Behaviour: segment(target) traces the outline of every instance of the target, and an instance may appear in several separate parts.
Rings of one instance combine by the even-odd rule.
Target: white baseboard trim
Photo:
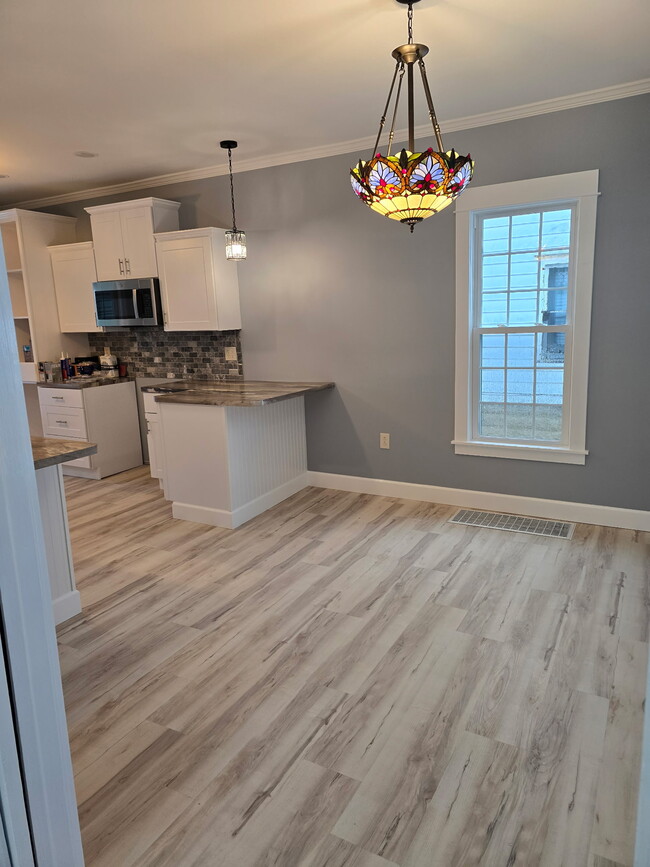
[[[309,475],[306,471],[255,499],[234,510],[232,514],[234,522],[233,526],[237,527],[248,521],[303,489],[309,485]]]
[[[81,613],[82,608],[81,605],[80,594],[78,590],[73,590],[53,600],[53,610],[55,625],[58,625]]]
[[[177,502],[172,502],[172,513],[175,518],[231,529],[236,528],[303,489],[310,484],[309,473],[305,472],[255,499],[231,511]]]
[[[645,531],[650,531],[650,512],[614,507],[487,492],[460,489],[412,483],[309,471],[309,482],[312,486],[366,494],[374,494],[404,499],[411,499],[461,507],[513,513],[558,520]]]

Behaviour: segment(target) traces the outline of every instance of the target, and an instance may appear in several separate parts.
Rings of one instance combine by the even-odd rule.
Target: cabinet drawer
[[[83,407],[83,395],[81,389],[49,388],[39,388],[39,402],[42,407]]]
[[[85,439],[87,433],[85,415],[83,408],[60,406],[41,406],[41,414],[44,436],[53,436]]]

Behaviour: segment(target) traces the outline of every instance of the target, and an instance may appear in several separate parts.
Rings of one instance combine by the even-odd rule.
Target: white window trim
[[[591,309],[599,170],[581,172],[467,189],[456,203],[456,357],[455,380],[455,435],[452,441],[456,454],[473,455],[578,464],[584,464],[586,459],[586,417]],[[471,258],[476,212],[501,208],[505,209],[540,204],[547,205],[564,203],[575,204],[575,291],[573,315],[573,349],[565,367],[567,382],[568,442],[564,446],[496,442],[474,439],[472,433],[472,323],[471,276],[473,264]]]

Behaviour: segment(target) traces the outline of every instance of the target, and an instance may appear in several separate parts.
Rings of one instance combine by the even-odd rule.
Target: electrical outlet
[[[390,449],[390,433],[380,433],[379,438],[379,444],[381,449]]]
[[[237,361],[237,350],[235,346],[229,346],[225,348],[225,361]]]

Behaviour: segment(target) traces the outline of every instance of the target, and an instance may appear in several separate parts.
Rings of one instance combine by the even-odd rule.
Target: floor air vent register
[[[514,532],[531,534],[541,536],[565,539],[571,539],[575,528],[575,524],[531,517],[500,513],[486,512],[475,510],[460,510],[453,517],[449,519],[449,523],[469,525],[484,528],[504,530]]]

